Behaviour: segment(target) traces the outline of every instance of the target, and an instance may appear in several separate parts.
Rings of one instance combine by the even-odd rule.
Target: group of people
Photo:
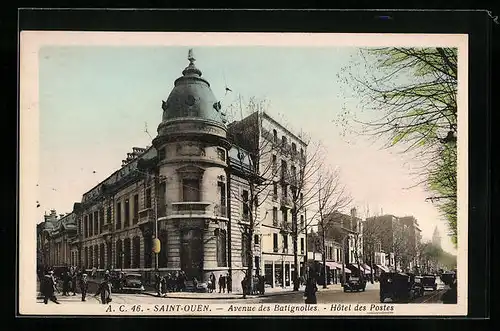
[[[58,281],[62,282],[62,296],[70,296],[72,291],[72,296],[77,295],[77,288],[80,288],[81,297],[81,301],[86,301],[87,294],[89,285],[88,276],[84,269],[78,269],[75,267],[69,267],[66,271],[62,271],[57,277],[54,273],[54,269],[48,267],[42,277],[39,273],[40,291],[43,298],[44,304],[48,304],[49,300],[59,305],[60,303],[55,295],[56,292],[61,293],[58,288]],[[109,275],[109,271],[106,271],[103,281],[99,285],[94,297],[101,296],[101,303],[104,304],[111,302],[111,284]]]
[[[168,273],[165,275],[160,275],[160,273],[155,273],[155,286],[158,296],[164,296],[168,292],[185,292],[186,288],[187,277],[184,271],[178,271],[174,273]]]
[[[216,287],[218,283],[219,293],[231,293],[232,291],[232,278],[230,274],[226,273],[225,275],[221,274],[220,274],[217,282],[216,277],[214,273],[212,272],[209,277],[208,282],[208,293],[212,293],[216,292]]]

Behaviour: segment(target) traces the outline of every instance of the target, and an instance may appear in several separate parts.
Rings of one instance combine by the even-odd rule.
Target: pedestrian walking
[[[166,276],[161,277],[160,284],[161,282],[161,296],[165,297],[168,289],[168,275],[164,275]]]
[[[107,304],[111,302],[112,301],[111,296],[111,285],[109,281],[109,277],[105,276],[103,280],[100,284],[98,289],[94,297],[97,297],[99,294],[101,299],[101,304]]]
[[[209,277],[209,292],[211,293],[215,292],[216,286],[216,278],[213,272],[212,272]]]
[[[87,275],[88,274],[84,273],[81,275],[80,284],[80,288],[82,296],[81,301],[86,301],[86,296],[88,289],[88,282]]]
[[[225,277],[221,274],[219,277],[218,284],[219,282],[219,293],[225,293],[226,282],[225,281]]]
[[[63,287],[63,291],[62,295],[65,296],[69,296],[71,277],[68,270],[62,273]]]
[[[226,281],[227,291],[228,293],[232,293],[232,278],[230,274],[231,273],[227,273],[226,277]]]
[[[155,287],[157,294],[157,296],[161,296],[161,277],[159,273],[157,272],[155,275]]]
[[[71,275],[71,291],[73,292],[73,296],[75,296],[77,291],[77,285],[78,273],[75,267],[73,267]]]
[[[244,275],[246,276],[242,279],[241,283],[243,295],[243,299],[246,299],[246,297],[248,290],[248,276]]]
[[[44,298],[44,304],[48,304],[49,300],[57,304],[61,304],[57,300],[57,299],[55,295],[55,291],[57,291],[57,286],[56,288],[55,280],[53,275],[53,271],[48,271],[46,275],[45,274],[41,283],[41,292]]]
[[[305,293],[304,292],[305,300],[305,304],[317,304],[316,292],[318,290],[315,278],[311,277],[310,276],[306,282]]]

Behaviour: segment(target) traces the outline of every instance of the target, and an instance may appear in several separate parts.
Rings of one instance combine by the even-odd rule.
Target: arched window
[[[216,238],[216,242],[217,248],[216,246],[217,254],[217,266],[220,267],[227,267],[227,251],[226,234],[226,230],[220,229],[216,229],[214,233],[214,234]]]
[[[119,269],[123,268],[122,259],[122,251],[123,253],[122,241],[120,240],[119,239],[116,243],[116,267]]]
[[[130,238],[126,238],[125,240],[124,238],[124,264],[123,268],[126,269],[130,268],[131,262],[131,242]]]
[[[133,238],[133,268],[140,268],[140,238],[141,237],[137,236]]]
[[[101,243],[100,245],[99,252],[100,250],[99,261],[99,267],[100,269],[104,269],[105,267],[105,247],[104,243]]]
[[[273,129],[273,142],[276,143],[278,142],[278,137],[276,129]]]
[[[158,257],[158,267],[161,268],[166,268],[167,266],[167,231],[165,230],[160,230],[159,235],[159,239],[161,243],[159,256]]]

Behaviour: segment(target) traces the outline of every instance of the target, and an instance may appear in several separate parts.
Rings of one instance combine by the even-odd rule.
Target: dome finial
[[[194,65],[194,63],[196,60],[194,57],[193,53],[193,49],[189,49],[188,54],[188,60],[190,61],[190,65]]]

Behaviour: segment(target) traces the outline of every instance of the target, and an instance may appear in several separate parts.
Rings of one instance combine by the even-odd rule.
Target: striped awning
[[[377,265],[378,268],[385,272],[389,272],[389,269],[385,266],[381,265]]]

